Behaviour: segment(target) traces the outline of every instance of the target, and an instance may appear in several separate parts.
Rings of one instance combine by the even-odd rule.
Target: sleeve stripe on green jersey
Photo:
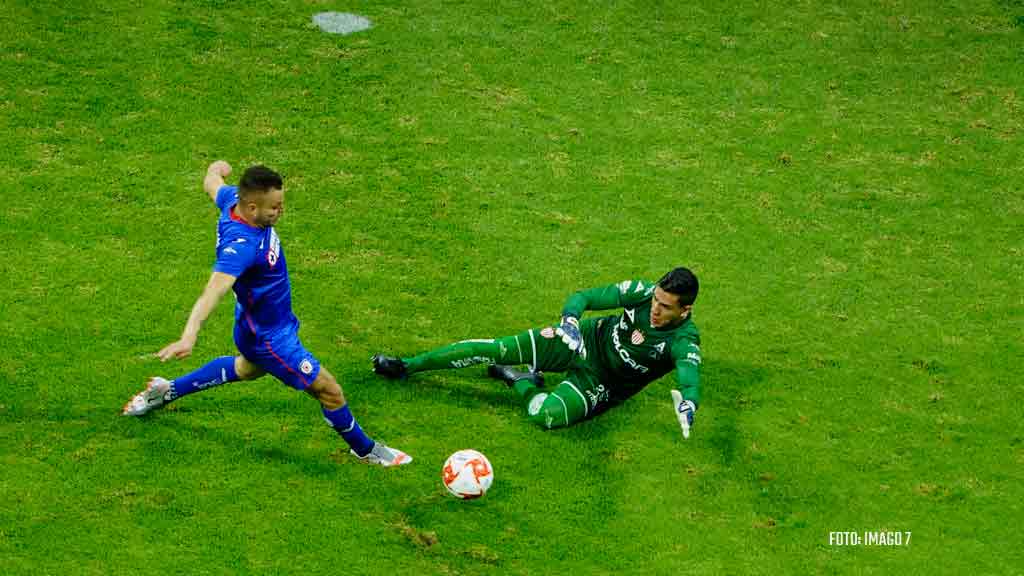
[[[573,389],[576,394],[580,396],[584,409],[584,418],[586,418],[589,412],[589,408],[588,403],[586,397],[582,393],[573,383],[568,380],[564,380],[562,383],[567,385]]]

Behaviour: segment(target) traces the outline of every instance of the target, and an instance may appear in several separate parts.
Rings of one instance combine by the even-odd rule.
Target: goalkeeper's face
[[[686,318],[690,311],[693,305],[681,305],[679,295],[664,291],[660,286],[655,288],[652,298],[652,303],[650,315],[650,322],[651,326],[657,329],[673,328],[679,324]]]

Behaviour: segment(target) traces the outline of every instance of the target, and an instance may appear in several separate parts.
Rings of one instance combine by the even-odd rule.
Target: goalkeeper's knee
[[[567,411],[565,402],[556,394],[549,394],[541,392],[533,396],[528,403],[527,410],[530,420],[544,429],[558,428],[570,425],[573,421]]]

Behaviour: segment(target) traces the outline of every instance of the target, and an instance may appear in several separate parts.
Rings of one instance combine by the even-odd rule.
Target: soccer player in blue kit
[[[233,288],[236,296],[234,339],[240,355],[217,358],[195,371],[171,380],[153,376],[148,382],[146,388],[131,398],[122,410],[124,415],[140,416],[187,395],[237,380],[253,380],[269,372],[283,383],[305,392],[321,402],[324,419],[349,444],[352,453],[364,462],[388,467],[409,463],[412,459],[406,454],[369,438],[354,419],[338,382],[303,346],[298,337],[299,321],[292,312],[290,284],[283,249],[274,226],[283,213],[283,184],[280,175],[263,166],[252,166],[243,173],[238,186],[227,186],[225,180],[232,170],[226,161],[215,161],[208,168],[202,187],[220,210],[215,261],[211,277],[193,307],[180,339],[166,346],[157,353],[161,361],[184,358],[191,354],[201,326],[225,294]]]

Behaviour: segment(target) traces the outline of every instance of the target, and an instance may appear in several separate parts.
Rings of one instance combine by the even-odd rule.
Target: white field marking
[[[336,12],[321,12],[312,17],[312,22],[325,32],[335,34],[340,34],[345,35],[365,30],[372,27],[372,22],[368,19],[362,16],[356,14]]]

